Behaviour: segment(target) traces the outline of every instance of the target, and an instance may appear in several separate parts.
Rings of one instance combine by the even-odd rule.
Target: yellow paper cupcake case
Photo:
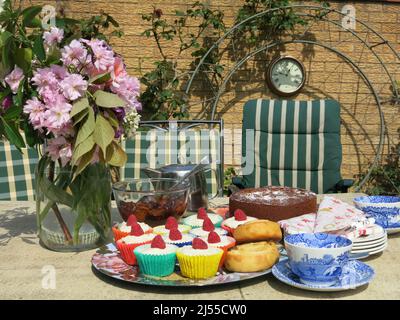
[[[201,255],[195,256],[183,254],[178,248],[177,254],[177,258],[179,262],[180,268],[182,275],[188,278],[195,279],[204,279],[209,278],[215,276],[218,270],[219,263],[223,254],[223,250],[219,249],[219,251],[217,254],[209,255]]]

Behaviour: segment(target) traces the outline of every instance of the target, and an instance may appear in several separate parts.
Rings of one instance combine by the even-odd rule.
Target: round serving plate
[[[140,272],[137,266],[130,266],[125,263],[120,256],[118,251],[113,244],[109,244],[98,249],[92,258],[92,266],[100,272],[112,278],[131,283],[153,286],[180,287],[193,287],[217,285],[239,282],[256,278],[269,274],[272,269],[268,269],[261,272],[247,273],[228,272],[221,269],[215,277],[207,279],[196,280],[185,278],[180,274],[179,266],[177,265],[174,273],[170,276],[161,278],[157,277],[152,277],[144,275]]]
[[[346,275],[342,275],[337,283],[329,287],[316,285],[305,284],[300,281],[299,277],[292,272],[288,263],[286,259],[278,263],[272,268],[272,272],[275,277],[282,282],[286,284],[297,288],[311,291],[326,292],[331,292],[348,290],[356,288],[367,284],[373,279],[374,275],[374,271],[371,267],[366,264],[362,262],[357,260],[353,260],[348,262],[356,273],[350,276]]]

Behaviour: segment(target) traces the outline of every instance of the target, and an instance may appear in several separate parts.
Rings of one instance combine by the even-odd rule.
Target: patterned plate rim
[[[277,263],[272,269],[272,273],[276,279],[286,284],[297,288],[306,290],[311,291],[325,292],[346,291],[351,289],[355,289],[371,282],[375,275],[375,272],[373,268],[367,264],[363,262],[358,260],[353,260],[365,265],[369,268],[371,272],[369,276],[365,279],[352,287],[348,286],[339,287],[335,286],[331,287],[322,287],[307,285],[297,282],[287,278],[286,276],[282,274],[278,268],[278,265],[285,264],[287,259],[286,259]]]
[[[94,261],[95,257],[99,256],[106,257],[119,257],[119,255],[113,244],[109,244],[102,247],[98,248],[92,257],[91,262],[92,266],[99,272],[111,278],[129,283],[149,286],[170,287],[201,287],[221,285],[236,283],[258,278],[269,274],[272,272],[272,268],[260,272],[248,273],[238,273],[236,272],[220,274],[212,278],[199,280],[186,279],[172,280],[166,280],[148,277],[141,274],[137,275],[130,279],[126,279],[122,277],[123,273],[117,271],[112,269],[99,267]],[[123,272],[136,271],[135,267],[129,266],[123,263],[126,267]],[[286,258],[281,258],[280,261],[281,261]]]

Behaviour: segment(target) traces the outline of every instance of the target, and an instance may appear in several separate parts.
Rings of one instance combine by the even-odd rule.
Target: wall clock
[[[268,67],[267,72],[267,83],[272,92],[278,95],[288,97],[297,94],[303,87],[305,83],[306,78],[304,65],[298,60],[292,57],[288,56],[282,56],[272,61]]]

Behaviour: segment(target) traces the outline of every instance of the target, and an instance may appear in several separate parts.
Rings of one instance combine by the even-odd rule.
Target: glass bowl
[[[177,188],[170,190],[172,186],[176,184],[179,180],[170,178],[146,178],[142,179],[128,179],[115,183],[112,188],[119,212],[125,222],[131,214],[134,214],[139,222],[145,222],[152,226],[164,224],[167,218],[173,215],[178,221],[185,212],[187,207],[190,185],[189,181],[185,181]]]

